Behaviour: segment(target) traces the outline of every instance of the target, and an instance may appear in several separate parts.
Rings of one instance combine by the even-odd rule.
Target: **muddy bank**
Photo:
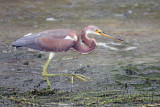
[[[35,79],[25,80],[21,79],[21,85],[20,82],[18,87],[13,86],[3,87],[0,88],[1,92],[1,101],[5,103],[0,105],[16,105],[23,106],[21,105],[32,106],[70,106],[86,106],[84,105],[93,106],[129,106],[127,105],[134,106],[139,106],[152,104],[153,105],[159,105],[160,96],[159,92],[160,87],[159,70],[160,72],[159,62],[155,63],[147,64],[146,63],[134,65],[120,66],[116,68],[112,66],[113,67],[107,66],[91,66],[87,65],[77,69],[78,70],[73,70],[74,72],[89,76],[93,81],[82,82],[78,80],[75,80],[75,84],[72,86],[70,82],[70,77],[56,77],[50,78],[52,84],[55,83],[53,91],[44,87],[46,82],[41,79],[38,81],[41,83],[36,83]],[[19,86],[23,85],[24,89],[22,92],[22,87]],[[27,89],[24,93],[25,87]]]

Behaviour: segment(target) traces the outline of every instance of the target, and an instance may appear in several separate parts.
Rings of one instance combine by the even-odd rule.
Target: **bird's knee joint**
[[[46,74],[44,73],[41,74],[43,75],[41,76],[46,77]]]

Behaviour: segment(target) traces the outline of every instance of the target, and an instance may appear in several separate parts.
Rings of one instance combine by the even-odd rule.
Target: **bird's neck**
[[[82,31],[81,36],[82,42],[85,44],[83,44],[78,40],[73,47],[77,52],[83,54],[87,54],[93,51],[96,47],[96,41],[94,39],[90,38],[88,38],[88,34],[85,29],[83,30]],[[88,46],[85,46],[86,45]]]

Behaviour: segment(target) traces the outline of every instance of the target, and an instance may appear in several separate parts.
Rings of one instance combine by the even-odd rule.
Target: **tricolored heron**
[[[48,74],[47,71],[48,66],[50,62],[54,55],[53,51],[54,52],[65,52],[72,48],[77,52],[81,54],[88,54],[93,51],[96,47],[96,42],[93,38],[89,38],[88,35],[89,34],[93,34],[105,36],[110,38],[122,41],[122,39],[109,35],[105,33],[100,29],[97,27],[93,25],[89,25],[83,29],[81,35],[81,39],[82,41],[85,45],[82,44],[79,38],[79,36],[74,30],[68,29],[59,29],[49,30],[34,34],[28,34],[23,37],[12,43],[12,46],[17,47],[26,47],[39,50],[41,51],[50,52],[49,58],[44,67],[43,70],[42,76],[46,78],[47,82],[49,87],[51,87],[50,81],[49,81],[48,77],[62,75],[70,75],[71,77],[71,82],[73,85],[73,77],[75,77],[83,81],[86,81],[86,79],[91,79],[81,74]],[[86,45],[88,46],[85,46]]]

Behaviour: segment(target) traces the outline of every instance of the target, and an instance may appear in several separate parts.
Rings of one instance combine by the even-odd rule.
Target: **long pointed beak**
[[[109,35],[103,32],[99,33],[100,35],[108,37],[116,40],[123,41],[123,40],[117,37]]]

